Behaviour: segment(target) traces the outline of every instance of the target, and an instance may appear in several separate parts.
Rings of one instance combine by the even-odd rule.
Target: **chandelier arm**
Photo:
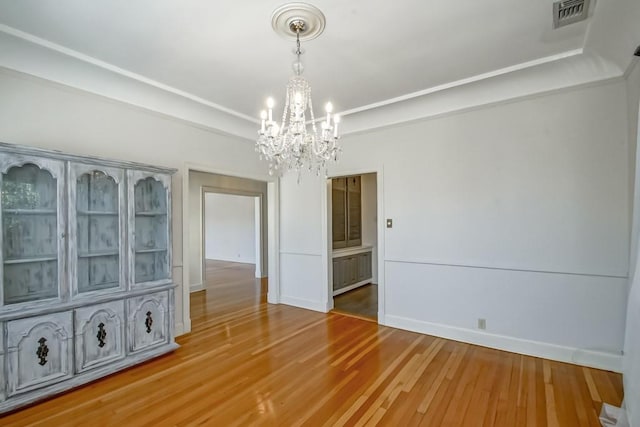
[[[309,110],[310,112],[312,129],[314,134],[317,134],[316,122],[314,114],[312,101],[310,91],[309,89],[308,99],[309,101]]]
[[[286,119],[287,111],[290,107],[290,101],[289,92],[287,89],[286,94],[285,101],[285,105],[283,111],[281,125],[279,131],[279,135],[282,136],[285,128],[286,126]]]

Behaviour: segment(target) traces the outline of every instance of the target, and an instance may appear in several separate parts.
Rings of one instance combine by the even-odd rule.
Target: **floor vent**
[[[558,1],[553,4],[553,19],[554,29],[568,25],[586,19],[588,15],[589,4],[590,0],[568,0],[564,1]]]

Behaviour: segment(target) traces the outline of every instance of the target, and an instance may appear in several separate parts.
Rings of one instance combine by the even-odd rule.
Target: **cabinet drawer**
[[[7,395],[10,396],[49,385],[71,377],[72,373],[73,348],[72,343],[72,312],[65,312],[7,322]]]
[[[168,343],[169,317],[168,304],[169,300],[167,291],[160,292],[129,299],[128,302],[128,352],[135,352],[158,346],[163,344]]]
[[[101,366],[124,357],[124,300],[79,308],[75,310],[75,336],[76,372],[81,372]]]

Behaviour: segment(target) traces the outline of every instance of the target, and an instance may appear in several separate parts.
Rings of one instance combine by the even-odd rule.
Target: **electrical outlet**
[[[478,318],[477,325],[478,329],[485,330],[486,328],[486,319],[482,318]]]

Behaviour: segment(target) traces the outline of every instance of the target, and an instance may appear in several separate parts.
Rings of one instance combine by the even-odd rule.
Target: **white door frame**
[[[268,257],[268,293],[267,298],[269,303],[277,304],[280,300],[279,263],[279,178],[265,179],[265,175],[244,174],[187,162],[183,166],[182,187],[182,266],[174,266],[182,268],[182,322],[176,325],[176,335],[181,335],[191,331],[189,279],[189,212],[189,171],[217,174],[248,179],[267,183],[267,231],[268,247],[267,251]]]
[[[321,221],[323,239],[322,252],[323,280],[326,285],[324,295],[327,312],[333,309],[332,266],[332,246],[328,243],[332,240],[331,231],[331,202],[328,191],[329,184],[328,180],[333,178],[356,175],[368,174],[372,173],[376,174],[377,210],[377,248],[378,292],[378,323],[383,325],[386,324],[385,313],[385,266],[384,262],[385,234],[383,176],[383,165],[374,168],[356,169],[338,169],[332,170],[331,174],[327,175],[327,180],[323,180],[321,186],[321,204],[322,208]]]
[[[256,273],[263,271],[264,259],[262,252],[262,247],[264,242],[261,230],[262,217],[263,195],[261,192],[250,191],[230,189],[211,186],[202,186],[201,191],[202,208],[201,217],[201,229],[203,234],[202,241],[202,270],[201,274],[203,288],[205,283],[206,263],[206,228],[205,205],[205,197],[207,193],[214,194],[221,194],[235,196],[249,197],[256,200],[254,207],[254,224],[259,227],[254,234],[255,256],[256,256],[255,269]],[[256,279],[262,277],[256,275]]]

